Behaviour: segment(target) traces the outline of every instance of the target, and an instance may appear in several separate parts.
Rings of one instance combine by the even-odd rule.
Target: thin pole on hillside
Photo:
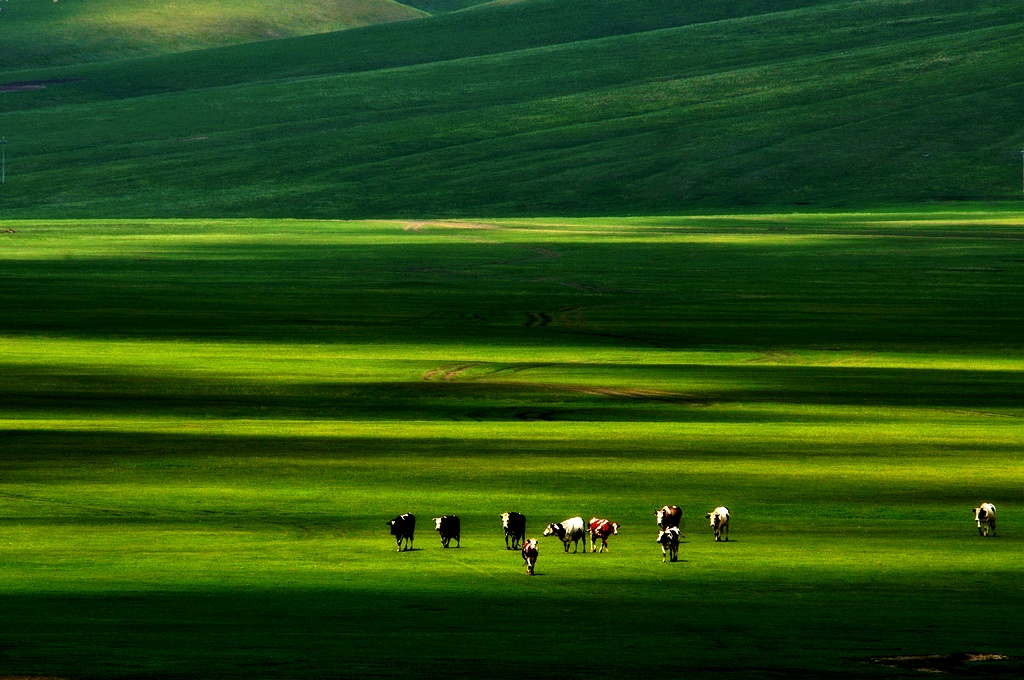
[[[5,138],[0,138],[0,184],[5,184],[6,174],[6,146],[7,142]]]

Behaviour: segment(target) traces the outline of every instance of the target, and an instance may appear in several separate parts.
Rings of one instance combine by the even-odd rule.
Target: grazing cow
[[[415,526],[416,521],[415,516],[409,513],[405,513],[385,523],[390,525],[391,529],[391,533],[396,539],[398,546],[398,553],[403,550],[402,543],[404,538],[406,542],[405,549],[411,550],[413,545]]]
[[[610,535],[617,535],[619,524],[605,519],[600,519],[595,517],[590,520],[589,524],[591,548],[591,553],[595,552],[595,546],[596,538],[600,538],[602,543],[601,548],[601,552],[610,552],[607,544],[607,540]]]
[[[656,540],[661,546],[663,557],[663,564],[666,560],[666,555],[668,555],[670,561],[675,563],[678,559],[678,554],[680,538],[681,534],[678,528],[673,526],[661,530]]]
[[[573,552],[576,553],[578,548],[578,543],[582,538],[584,541],[584,548],[586,549],[585,531],[586,531],[584,523],[581,517],[574,517],[559,523],[549,523],[543,533],[543,536],[557,535],[564,545],[565,552],[568,553],[570,541],[573,543]]]
[[[974,516],[980,535],[984,537],[988,536],[990,530],[995,536],[996,526],[996,507],[992,504],[987,502],[982,504],[978,507],[974,508]]]
[[[525,540],[524,538],[521,552],[528,575],[534,575],[534,571],[538,555],[538,539]]]
[[[721,541],[724,533],[724,540],[728,541],[729,524],[730,514],[728,509],[723,506],[719,506],[705,516],[710,520],[710,525],[714,532],[716,542]]]
[[[677,506],[665,506],[655,512],[658,527],[663,530],[672,527],[680,527],[681,513],[681,509]]]
[[[500,515],[504,529],[506,546],[507,550],[512,550],[519,549],[521,541],[525,540],[526,526],[526,516],[517,512],[507,512]]]
[[[454,515],[450,516],[445,515],[437,518],[433,518],[436,530],[440,536],[441,543],[444,548],[449,548],[450,540],[455,539],[457,542],[457,547],[460,547],[460,529],[461,525],[460,518]]]

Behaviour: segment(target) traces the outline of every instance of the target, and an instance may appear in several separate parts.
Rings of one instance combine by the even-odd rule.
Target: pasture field
[[[0,223],[0,604],[0,675],[87,678],[542,677],[920,678],[918,667],[940,667],[965,677],[1021,677],[1024,598],[1023,352],[1024,212],[1003,212],[464,221],[7,221]],[[498,514],[511,508],[528,514],[528,535],[539,537],[545,523],[576,515],[606,517],[623,524],[607,555],[563,554],[555,538],[542,539],[537,577],[527,577],[517,554],[505,551]],[[679,504],[685,515],[681,562],[662,565],[652,514],[662,504]],[[420,517],[415,551],[397,554],[384,522],[406,510]],[[463,517],[462,548],[442,550],[429,518],[447,513]],[[732,541],[715,545],[702,514],[722,503],[733,511]],[[984,499],[1000,510],[997,538],[978,537],[970,509]],[[872,658],[964,653],[1006,656],[965,663],[954,657],[881,665]]]

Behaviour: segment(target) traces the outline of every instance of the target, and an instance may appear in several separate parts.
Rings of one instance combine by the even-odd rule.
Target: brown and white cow
[[[661,546],[663,557],[663,563],[665,563],[667,555],[672,563],[678,561],[678,556],[679,544],[681,535],[678,528],[673,526],[660,531],[656,541]]]
[[[974,516],[980,535],[986,538],[989,534],[989,530],[994,536],[996,529],[996,507],[991,503],[985,502],[974,508]]]
[[[538,555],[538,539],[531,539],[529,540],[524,540],[521,551],[522,556],[529,575],[534,575],[535,568]]]
[[[502,522],[505,536],[506,550],[514,550],[520,548],[520,543],[525,540],[526,528],[526,516],[517,512],[507,512],[500,515]]]
[[[723,540],[722,537],[724,534],[724,540],[728,541],[730,513],[728,509],[723,506],[719,506],[705,516],[710,520],[710,525],[713,530],[716,542]]]
[[[682,515],[681,510],[678,506],[670,506],[666,505],[660,509],[656,510],[655,514],[658,527],[662,530],[672,527],[679,527]]]
[[[450,516],[446,515],[438,518],[433,518],[436,530],[439,534],[443,548],[448,548],[452,539],[456,540],[458,548],[460,547],[461,537],[461,522],[459,517],[454,515]]]
[[[581,539],[584,540],[584,548],[586,551],[586,541],[585,537],[586,531],[584,523],[581,517],[574,517],[559,523],[549,523],[543,532],[543,536],[547,536],[556,535],[563,542],[565,551],[568,554],[570,541],[573,544],[573,553],[578,552],[578,543]]]
[[[396,539],[399,552],[403,551],[403,539],[406,543],[405,550],[412,550],[416,520],[415,516],[410,513],[403,513],[403,514],[387,522],[391,529],[391,533]]]
[[[600,552],[610,552],[607,543],[608,537],[612,535],[617,535],[620,524],[604,519],[594,517],[589,522],[591,553],[595,552],[596,539],[600,538],[602,543]]]

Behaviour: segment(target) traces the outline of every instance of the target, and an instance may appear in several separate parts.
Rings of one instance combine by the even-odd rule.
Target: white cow
[[[980,535],[984,537],[988,536],[990,530],[995,536],[996,526],[996,507],[991,503],[986,502],[974,508],[974,516]]]
[[[724,533],[724,540],[728,542],[728,537],[730,513],[728,509],[723,506],[719,506],[705,516],[710,520],[710,525],[714,532],[716,542],[721,541]]]
[[[568,553],[570,541],[574,544],[574,548],[573,553],[577,552],[579,540],[584,540],[584,549],[586,552],[586,526],[582,517],[574,517],[559,523],[549,523],[543,532],[543,536],[557,535],[564,545],[565,552]]]

